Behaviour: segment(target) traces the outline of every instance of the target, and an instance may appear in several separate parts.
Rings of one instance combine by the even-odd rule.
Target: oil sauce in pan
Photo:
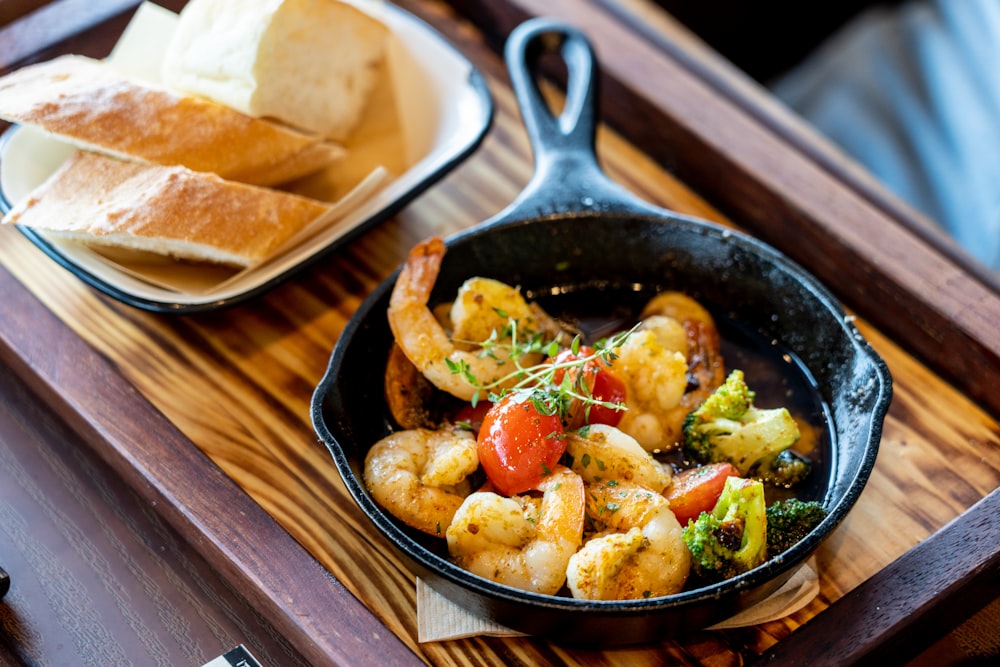
[[[813,469],[806,481],[793,491],[767,486],[768,503],[783,497],[793,496],[808,500],[822,500],[828,487],[832,447],[827,410],[813,377],[801,362],[778,342],[714,309],[710,303],[698,301],[713,314],[720,336],[720,347],[727,375],[733,369],[743,370],[747,384],[756,394],[755,405],[762,409],[787,407],[800,427],[801,437],[792,449],[810,459]],[[593,342],[627,329],[635,324],[643,307],[657,292],[643,289],[587,288],[578,290],[559,290],[558,294],[525,293],[529,299],[535,300],[551,315],[588,342]],[[659,456],[679,468],[684,466],[682,452],[677,451]]]

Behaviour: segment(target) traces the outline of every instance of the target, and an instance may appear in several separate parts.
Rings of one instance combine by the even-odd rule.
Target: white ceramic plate
[[[241,302],[270,289],[325,254],[399,210],[478,148],[493,119],[493,103],[482,74],[439,34],[416,17],[390,4],[373,3],[372,8],[393,32],[388,55],[397,109],[406,109],[397,118],[406,148],[405,168],[338,221],[277,258],[227,279],[218,289],[186,291],[143,280],[82,245],[57,239],[24,227],[20,230],[50,257],[90,285],[132,306],[159,312],[188,312],[209,310]],[[0,207],[5,212],[53,173],[73,148],[27,127],[14,127],[0,138]],[[176,18],[161,8],[143,4],[111,57],[112,61],[121,50],[147,49],[144,60],[131,51],[129,61],[138,68],[154,65]],[[144,36],[136,40],[134,27],[141,19]],[[157,33],[150,40],[150,26]]]

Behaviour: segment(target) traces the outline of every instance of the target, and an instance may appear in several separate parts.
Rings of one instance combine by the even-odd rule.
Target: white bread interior
[[[78,150],[46,181],[20,202],[2,219],[4,224],[21,224],[56,236],[99,246],[150,252],[176,258],[246,268],[262,262],[297,232],[331,208],[324,203],[281,191],[226,181],[213,174],[198,172],[180,166],[164,167],[125,162],[94,153]]]
[[[68,55],[17,70],[0,79],[0,119],[34,127],[75,146],[129,160],[161,165],[181,165],[197,171],[212,172],[230,180],[265,186],[280,184],[319,171],[347,153],[341,146],[272,121],[252,117],[224,105],[125,76],[107,62],[76,55]]]
[[[350,3],[331,0],[193,0],[184,7],[163,62],[161,76],[168,86],[217,101],[255,117],[269,117],[337,141],[345,141],[359,122],[378,79],[387,48],[389,29],[381,22]]]

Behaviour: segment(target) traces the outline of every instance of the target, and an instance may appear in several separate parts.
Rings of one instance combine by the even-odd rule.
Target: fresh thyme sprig
[[[583,344],[579,336],[574,337],[569,347],[575,357],[571,360],[557,363],[550,361],[523,367],[520,362],[527,354],[540,353],[552,359],[563,349],[557,340],[547,340],[541,332],[519,332],[517,320],[508,317],[507,324],[502,331],[494,329],[487,340],[473,344],[481,346],[479,356],[496,359],[500,366],[508,359],[515,367],[504,376],[487,382],[480,381],[464,361],[445,360],[451,372],[462,375],[477,390],[472,398],[473,407],[486,395],[491,402],[497,402],[502,398],[513,396],[513,400],[530,401],[540,414],[565,416],[573,402],[577,401],[588,410],[596,404],[610,409],[623,410],[623,405],[595,398],[586,380],[586,373],[571,373],[572,369],[582,369],[594,361],[608,365],[617,357],[616,351],[635,330],[637,326],[596,342],[593,346],[593,353],[581,356],[580,351]],[[558,383],[555,378],[561,372],[562,378]],[[496,310],[503,317],[507,317],[502,311]]]

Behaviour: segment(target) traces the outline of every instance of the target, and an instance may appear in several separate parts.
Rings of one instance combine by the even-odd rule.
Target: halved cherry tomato
[[[536,488],[541,481],[552,472],[565,450],[564,430],[559,415],[545,415],[540,413],[533,402],[515,394],[502,399],[493,405],[484,417],[477,441],[480,462],[488,478],[501,494],[513,495]]]
[[[738,468],[727,462],[709,464],[682,471],[674,476],[670,486],[665,493],[671,509],[682,526],[686,525],[690,519],[696,519],[704,511],[709,512],[714,508],[723,489],[726,479],[731,476],[740,477]]]
[[[468,425],[471,432],[478,435],[483,421],[487,412],[492,408],[493,404],[489,401],[481,400],[474,407],[470,402],[464,405],[454,414],[453,421],[457,424]]]
[[[614,374],[605,363],[596,358],[585,363],[582,368],[584,381],[589,389],[590,396],[596,401],[613,404],[624,404],[627,392],[625,382]],[[568,420],[568,428],[572,430],[587,424],[604,424],[617,427],[623,415],[623,411],[600,404],[581,405],[577,400],[569,409]],[[596,352],[591,346],[581,346],[576,354],[568,348],[557,354],[551,361],[555,364],[569,363],[592,355]],[[554,384],[561,383],[567,371],[559,368],[553,375]],[[581,368],[568,369],[570,376],[575,382]]]

